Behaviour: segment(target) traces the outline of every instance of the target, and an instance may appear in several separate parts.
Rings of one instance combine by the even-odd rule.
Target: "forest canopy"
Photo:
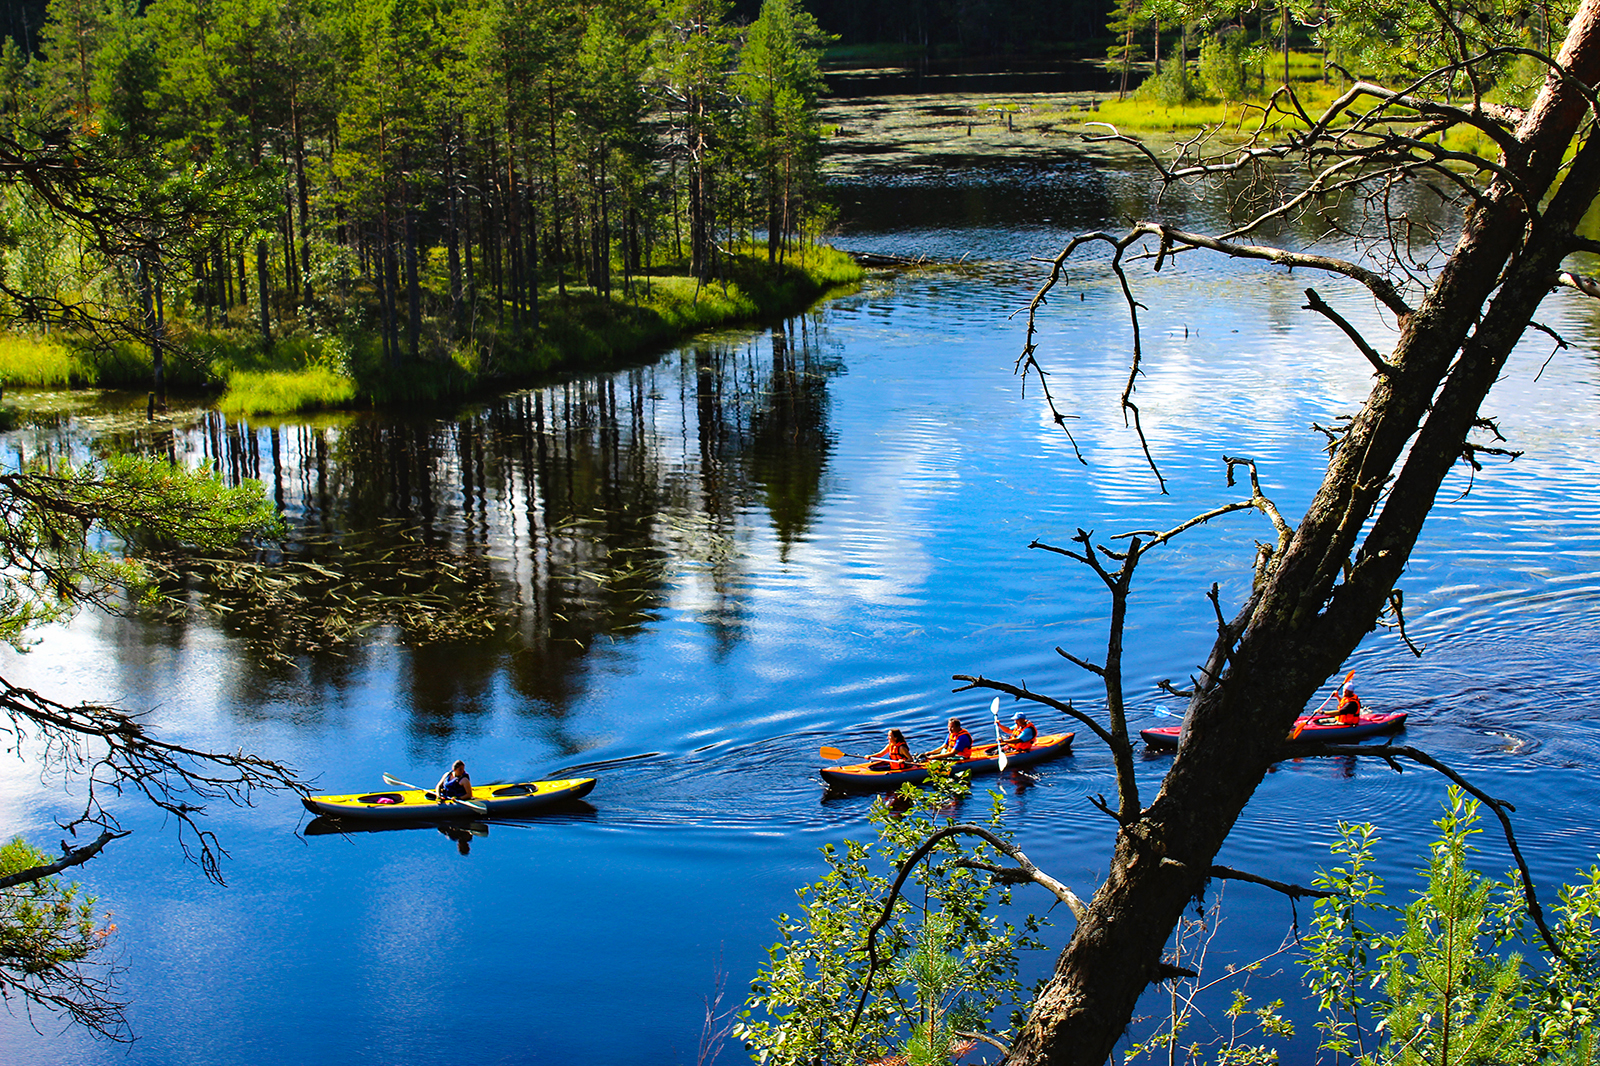
[[[41,185],[12,182],[0,204],[0,312],[11,321],[111,330],[148,343],[157,360],[174,318],[192,327],[249,329],[268,345],[290,331],[370,336],[384,365],[448,360],[452,349],[518,338],[541,324],[541,293],[578,290],[605,302],[650,286],[652,274],[671,264],[703,282],[727,278],[734,252],[764,247],[765,259],[779,263],[819,225],[819,54],[828,37],[795,0],[767,0],[749,25],[736,24],[729,0],[677,0],[657,5],[515,0],[391,0],[382,4],[310,0],[52,0],[29,53],[8,38],[0,55],[0,166],[14,172],[42,164],[71,179]]]

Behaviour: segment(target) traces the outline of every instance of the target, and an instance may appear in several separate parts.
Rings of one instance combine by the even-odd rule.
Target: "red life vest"
[[[1037,729],[1031,721],[1024,717],[1017,720],[1014,727],[1006,729],[1007,734],[1014,737],[1023,737],[1027,739],[1013,739],[1007,741],[1007,746],[1014,751],[1026,751],[1031,749],[1037,736]]]
[[[909,745],[904,741],[897,743],[891,741],[884,750],[891,770],[902,770],[911,760]]]

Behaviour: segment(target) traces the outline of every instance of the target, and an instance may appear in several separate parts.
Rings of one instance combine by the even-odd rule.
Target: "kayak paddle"
[[[873,757],[861,755],[855,755],[847,753],[837,748],[825,746],[820,749],[820,756],[825,759],[834,760],[845,758],[868,759]]]
[[[1322,710],[1333,697],[1340,693],[1350,682],[1356,671],[1352,669],[1345,677],[1342,683],[1336,685],[1334,689],[1318,708],[1310,714],[1299,719],[1289,736],[1290,741],[1296,739],[1302,731]]]
[[[994,722],[997,740],[996,748],[998,755],[998,768],[1002,773],[1006,770],[1008,761],[998,716],[1000,701],[998,696],[991,701],[991,712]]]
[[[422,791],[429,791],[407,783],[384,773],[382,776],[385,783],[395,787],[411,790]],[[454,799],[453,802],[459,803],[482,813],[487,813],[488,809],[485,805],[469,799]]]

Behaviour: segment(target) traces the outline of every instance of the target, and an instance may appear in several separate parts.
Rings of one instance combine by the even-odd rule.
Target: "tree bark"
[[[1119,829],[1111,865],[1006,1062],[1103,1065],[1111,1055],[1145,988],[1155,981],[1167,939],[1188,902],[1203,894],[1214,858],[1308,699],[1370,630],[1401,574],[1444,477],[1458,460],[1481,403],[1550,286],[1582,215],[1600,191],[1600,138],[1590,131],[1552,196],[1563,154],[1581,128],[1587,106],[1576,84],[1551,79],[1515,131],[1523,156],[1505,161],[1521,189],[1498,177],[1466,218],[1453,254],[1415,312],[1402,318],[1390,374],[1379,375],[1365,405],[1340,441],[1318,493],[1275,568],[1236,646],[1219,648],[1227,665],[1220,678],[1203,679],[1190,705],[1186,735],[1156,800]],[[1558,60],[1572,79],[1592,88],[1600,79],[1600,0],[1582,0]],[[1352,560],[1361,530],[1380,503],[1377,520]],[[1543,212],[1531,221],[1525,204],[1545,202]],[[1389,476],[1404,454],[1398,478]]]

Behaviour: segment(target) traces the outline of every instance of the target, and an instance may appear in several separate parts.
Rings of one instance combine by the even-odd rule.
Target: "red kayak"
[[[1340,725],[1330,721],[1318,721],[1302,718],[1297,721],[1305,724],[1292,743],[1336,743],[1359,740],[1372,736],[1395,732],[1402,728],[1407,716],[1405,712],[1363,714],[1359,722],[1353,725]],[[1148,728],[1140,731],[1140,736],[1150,747],[1165,748],[1176,748],[1182,726],[1173,725]]]

